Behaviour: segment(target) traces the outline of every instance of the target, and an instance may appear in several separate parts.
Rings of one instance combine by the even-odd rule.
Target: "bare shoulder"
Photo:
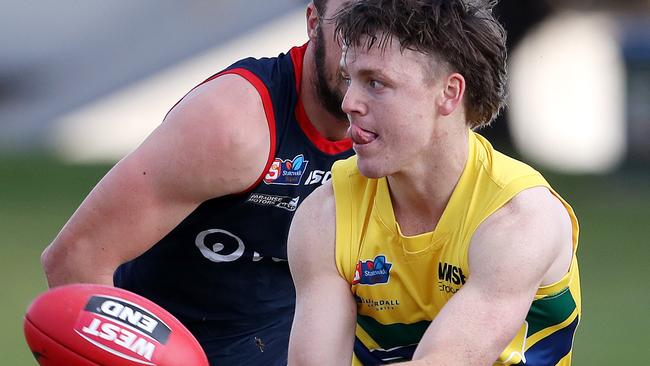
[[[323,263],[333,264],[325,268],[335,271],[334,259],[335,247],[335,206],[333,189],[330,181],[318,188],[306,198],[297,210],[291,225],[288,241],[288,250],[289,262],[292,273],[304,273],[311,269],[318,270],[324,270]]]
[[[299,207],[297,211],[294,219],[313,221],[324,223],[328,223],[334,224],[335,220],[335,208],[334,193],[331,181],[328,181],[313,191],[304,201]]]
[[[475,269],[488,271],[496,265],[526,269],[519,278],[523,281],[531,281],[527,284],[536,287],[557,281],[565,274],[569,267],[573,251],[572,244],[572,224],[567,210],[559,199],[545,187],[533,187],[519,193],[482,223],[475,233],[470,248],[470,269],[475,273]]]
[[[199,86],[186,95],[168,115],[164,123],[177,125],[184,132],[179,138],[186,136],[194,142],[204,145],[212,151],[220,151],[225,150],[235,154],[253,151],[263,142],[268,142],[269,136],[269,129],[261,97],[255,87],[239,75],[227,74],[216,78]]]
[[[253,85],[241,76],[234,74],[227,74],[215,78],[198,86],[192,90],[171,110],[166,119],[176,121],[180,118],[188,124],[199,123],[201,128],[205,122],[211,126],[218,126],[226,130],[231,127],[242,127],[241,123],[259,122],[259,117],[264,117],[263,104],[258,91]],[[216,117],[230,117],[231,121],[223,118],[213,119]],[[237,128],[229,129],[238,130]]]
[[[507,229],[508,231],[529,230],[533,231],[537,230],[550,231],[549,234],[556,233],[562,228],[571,227],[571,222],[567,210],[559,199],[545,187],[534,187],[522,191],[516,195],[501,208],[485,220],[484,224],[480,228],[489,232],[491,228],[498,230]]]
[[[146,164],[171,174],[175,179],[166,181],[170,183],[170,194],[182,187],[188,187],[187,193],[199,200],[240,192],[251,186],[263,172],[270,152],[270,131],[261,98],[255,87],[238,75],[225,75],[216,78],[195,88],[182,99],[169,113],[163,122],[148,138],[136,152],[134,159],[139,159]]]

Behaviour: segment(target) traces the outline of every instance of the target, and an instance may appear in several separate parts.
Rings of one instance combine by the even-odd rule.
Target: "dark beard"
[[[325,61],[326,57],[325,45],[323,40],[324,36],[319,26],[317,33],[315,54],[315,63],[316,77],[314,80],[314,85],[320,104],[333,116],[338,119],[347,121],[347,115],[342,111],[341,106],[343,100],[343,96],[341,92],[328,86],[327,77],[327,73]]]

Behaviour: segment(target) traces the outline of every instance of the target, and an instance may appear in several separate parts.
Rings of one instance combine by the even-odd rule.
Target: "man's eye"
[[[380,81],[375,80],[371,80],[369,83],[370,88],[375,89],[380,88],[384,86]]]
[[[345,84],[349,86],[351,82],[351,80],[349,76],[343,74],[342,73],[341,78]]]

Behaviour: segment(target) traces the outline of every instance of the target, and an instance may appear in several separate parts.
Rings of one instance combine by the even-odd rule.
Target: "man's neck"
[[[436,143],[430,157],[423,157],[420,164],[402,172],[392,175],[387,178],[396,219],[405,235],[415,235],[434,230],[448,203],[465,168],[468,157],[469,129],[455,131],[451,136]]]
[[[315,87],[315,74],[314,51],[313,43],[309,43],[303,61],[300,95],[307,116],[314,127],[323,137],[331,141],[337,141],[345,138],[348,126],[348,120],[339,120],[326,110],[320,102]]]

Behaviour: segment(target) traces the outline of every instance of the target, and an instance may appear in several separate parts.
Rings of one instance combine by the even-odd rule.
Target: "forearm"
[[[104,177],[75,212],[41,256],[41,261],[50,287],[73,283],[99,283],[109,285],[113,284],[113,273],[118,266],[142,254],[167,233],[190,212],[194,205],[183,201],[162,198],[152,186],[135,177],[138,170],[131,162],[123,160]]]
[[[406,365],[456,365],[479,366],[492,365],[520,329],[529,303],[517,300],[520,297],[510,294],[490,295],[476,287],[474,283],[467,282],[465,286],[453,296],[437,315],[423,336],[413,356],[413,362]]]
[[[92,273],[86,273],[82,274],[77,272],[63,271],[45,271],[48,287],[52,288],[69,284],[78,283],[89,283],[100,284],[109,286],[113,286],[113,275]]]
[[[95,253],[88,253],[81,250],[75,251],[60,244],[55,242],[46,249],[41,256],[41,263],[45,273],[49,288],[74,283],[93,283],[109,285],[113,286],[113,274],[118,264],[107,260],[102,260],[99,252]]]
[[[296,366],[306,366],[319,364],[326,365],[351,365],[354,339],[355,310],[354,303],[351,297],[335,297],[337,296],[321,296],[319,300],[313,300],[321,303],[314,306],[314,303],[297,305],[296,312],[292,329],[289,350],[289,365]]]

